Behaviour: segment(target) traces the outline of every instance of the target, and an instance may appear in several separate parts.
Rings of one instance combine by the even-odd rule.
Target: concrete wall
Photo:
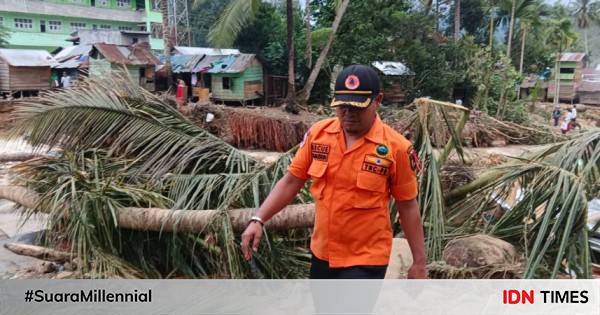
[[[141,30],[140,23],[148,24],[147,19],[162,21],[161,13],[145,10],[134,10],[136,2],[132,0],[130,9],[116,8],[116,0],[110,0],[111,8],[106,8],[93,7],[88,4],[93,0],[82,0],[82,4],[75,4],[66,0],[52,0],[55,2],[27,0],[0,0],[0,18],[2,18],[2,25],[8,28],[11,32],[8,40],[9,48],[45,49],[51,51],[59,47],[72,46],[72,42],[65,41],[74,30],[70,23],[86,23],[85,29],[101,28],[101,26],[108,26],[114,30],[125,27],[134,30]],[[15,28],[15,18],[24,18],[33,20],[32,29]],[[151,40],[151,48],[158,50],[163,49],[162,40]],[[61,30],[50,30],[49,21],[61,21]],[[42,33],[40,24],[41,20],[45,21],[46,29]],[[139,1],[151,1],[149,0],[135,0]],[[100,0],[94,0],[98,4]],[[114,3],[115,8],[111,7]]]

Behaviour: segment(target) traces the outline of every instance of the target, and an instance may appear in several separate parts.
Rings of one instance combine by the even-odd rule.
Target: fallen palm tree
[[[285,153],[274,163],[266,166],[191,123],[160,99],[131,83],[115,84],[104,79],[90,79],[81,87],[57,93],[21,105],[17,113],[16,136],[28,135],[33,147],[61,148],[63,153],[56,157],[34,159],[13,167],[16,184],[36,193],[39,201],[25,213],[26,218],[41,208],[49,212],[47,243],[67,247],[93,269],[103,276],[134,273],[149,277],[175,276],[233,278],[248,277],[301,278],[306,276],[309,261],[308,244],[310,211],[296,212],[277,223],[281,230],[267,230],[265,242],[252,265],[245,263],[240,255],[238,230],[251,210],[238,211],[233,209],[251,209],[258,206],[285,172],[294,150]],[[597,195],[599,132],[591,132],[551,146],[535,156],[502,165],[461,186],[445,189],[440,173],[452,152],[462,153],[462,131],[469,119],[469,110],[453,104],[418,98],[410,126],[414,130],[413,139],[425,166],[419,175],[420,201],[427,238],[428,257],[433,261],[442,260],[442,251],[448,241],[461,235],[485,233],[511,241],[526,258],[526,277],[541,277],[572,273],[580,277],[589,277],[589,254],[586,250],[587,230],[580,220],[586,213],[585,199]],[[520,183],[526,196],[497,221],[488,221],[482,213],[497,208],[497,201],[516,181]],[[310,195],[304,189],[295,203],[311,203]],[[531,204],[543,209],[542,216],[532,216]],[[108,270],[108,262],[116,267]],[[560,235],[560,242],[551,236]],[[451,220],[459,215],[463,220]]]
[[[209,225],[217,218],[223,214],[221,210],[176,210],[160,208],[142,208],[127,207],[116,210],[116,227],[143,231],[192,233],[200,233],[208,229]],[[314,204],[299,204],[286,207],[265,225],[267,229],[276,231],[312,227],[314,223]],[[11,201],[23,207],[40,212],[46,212],[37,192],[20,186],[0,186],[0,198]],[[254,215],[255,209],[232,209],[227,211],[228,218],[234,231],[239,232],[244,230],[250,218]]]

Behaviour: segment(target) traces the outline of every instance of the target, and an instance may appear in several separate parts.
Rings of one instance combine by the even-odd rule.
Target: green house
[[[162,16],[159,9],[160,0],[20,0],[0,0],[0,24],[11,31],[7,39],[7,48],[32,49],[42,49],[52,52],[71,45],[66,39],[67,35],[82,29],[101,30],[145,31],[152,32],[150,42],[152,49],[163,50],[162,31]]]
[[[249,102],[254,103],[255,100],[260,99],[264,95],[263,84],[263,67],[261,63],[254,54],[237,54],[233,55],[225,56],[219,60],[212,63],[212,68],[206,72],[211,75],[211,91],[213,100],[223,102],[238,102],[245,106]]]

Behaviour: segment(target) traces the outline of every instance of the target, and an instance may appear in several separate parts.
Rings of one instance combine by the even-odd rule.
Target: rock
[[[443,252],[443,258],[446,263],[455,267],[477,267],[493,265],[507,265],[516,263],[516,251],[513,245],[503,240],[482,234],[461,238],[450,241],[446,246]]]
[[[391,253],[389,262],[385,277],[385,279],[406,279],[408,271],[413,262],[412,255],[409,244],[405,238],[393,238]]]
[[[38,265],[36,271],[41,274],[43,274],[53,272],[57,269],[54,263],[44,261]]]
[[[70,279],[75,278],[75,274],[77,273],[70,271],[64,271],[57,274],[57,275],[52,278],[54,279]]]
[[[63,267],[65,271],[74,271],[75,269],[75,268],[74,264],[70,262],[65,262],[67,263],[64,263]]]

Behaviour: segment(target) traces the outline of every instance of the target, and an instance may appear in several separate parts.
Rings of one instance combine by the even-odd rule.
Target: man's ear
[[[374,102],[377,106],[377,108],[379,107],[383,99],[383,93],[380,93],[375,97]]]

